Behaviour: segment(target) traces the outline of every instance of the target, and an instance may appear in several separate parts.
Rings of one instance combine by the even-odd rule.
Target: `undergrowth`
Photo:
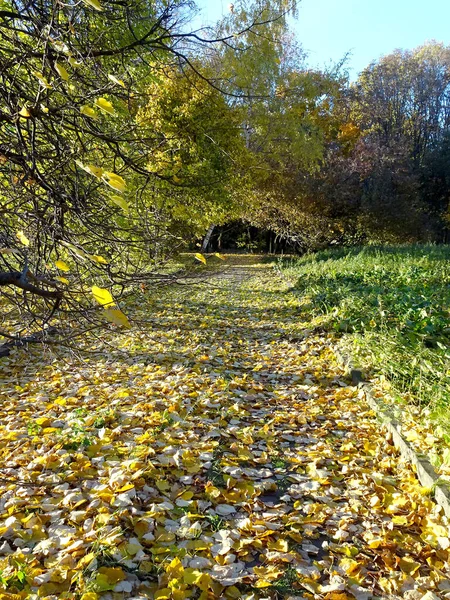
[[[312,318],[314,326],[336,332],[355,360],[370,370],[384,376],[390,383],[395,394],[444,418],[450,402],[450,246],[404,246],[398,247],[371,247],[328,250],[294,259],[281,260],[282,271],[293,283],[295,291],[300,295],[302,316]]]

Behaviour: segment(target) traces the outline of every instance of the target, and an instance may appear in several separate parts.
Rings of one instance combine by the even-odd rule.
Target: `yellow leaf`
[[[111,294],[107,289],[100,288],[96,286],[92,286],[92,292],[96,301],[103,306],[109,306],[116,305]]]
[[[62,241],[62,245],[63,244],[77,256],[82,259],[85,260],[88,255],[82,249],[78,248],[72,244],[71,243]]]
[[[284,552],[288,552],[288,543],[286,540],[280,539],[274,542],[269,542],[267,545],[268,549],[273,551]]]
[[[46,582],[48,583],[41,584],[38,589],[37,594],[39,598],[46,598],[49,596],[54,596],[59,593],[60,590],[58,585],[52,582]]]
[[[27,107],[25,106],[20,110],[19,115],[24,118],[29,118],[32,116]]]
[[[93,175],[99,179],[101,179],[101,178],[103,174],[103,169],[94,165],[87,165],[85,168],[85,170],[89,173]]]
[[[70,271],[70,267],[63,261],[61,260],[57,260],[55,263],[55,265],[58,269],[66,272]]]
[[[112,74],[108,74],[108,77],[111,81],[124,88],[126,87],[124,82],[121,80],[120,80],[113,75]]]
[[[83,165],[80,160],[79,162],[77,159],[76,164],[79,166],[88,173],[96,177],[96,178],[101,179],[103,175],[103,169],[94,165]]]
[[[87,592],[82,595],[80,600],[98,600],[99,598],[98,594],[94,592]]]
[[[124,179],[115,173],[111,172],[103,172],[103,180],[111,187],[116,190],[120,192],[124,192],[126,188],[126,183]]]
[[[227,598],[230,598],[234,600],[241,598],[242,594],[240,590],[235,586],[231,586],[226,589],[224,593]]]
[[[115,111],[113,106],[111,102],[110,102],[104,98],[99,98],[95,101],[95,105],[97,106],[103,111],[109,114],[114,115],[115,115]]]
[[[200,253],[196,253],[195,255],[195,259],[201,262],[206,265],[206,258]]]
[[[195,569],[187,568],[183,575],[183,582],[188,585],[194,585],[203,591],[207,591],[211,584],[211,578],[209,574]]]
[[[161,491],[166,491],[170,489],[170,487],[171,487],[169,482],[165,480],[158,480],[156,483],[156,487]]]
[[[168,588],[164,588],[160,590],[159,590],[154,593],[154,599],[157,600],[167,600],[171,598],[171,590]]]
[[[118,567],[101,567],[98,572],[103,575],[105,575],[109,583],[114,584],[118,583],[125,579],[125,574],[122,568]]]
[[[178,557],[175,557],[166,567],[166,572],[169,576],[170,578],[175,579],[179,579],[183,576],[184,570],[184,568],[181,561]]]
[[[154,567],[154,563],[150,561],[141,561],[139,565],[139,570],[140,572],[145,574],[150,573],[153,571]]]
[[[99,573],[97,573],[95,580],[95,586],[97,590],[101,592],[110,590],[114,588],[114,585],[109,582],[107,576],[103,574]]]
[[[86,5],[90,6],[95,9],[99,11],[102,11],[103,9],[99,1],[97,0],[83,0],[83,1]]]
[[[59,75],[64,81],[68,81],[69,79],[69,74],[67,71],[60,63],[56,62],[55,63],[55,68]]]
[[[47,80],[42,73],[35,71],[34,70],[33,74],[45,88],[51,88],[51,84],[49,84]]]
[[[82,63],[78,61],[72,57],[69,57],[68,61],[70,65],[74,68],[78,68],[78,67],[82,66]]]
[[[123,198],[120,196],[114,195],[110,197],[112,201],[126,212],[128,213],[129,209],[127,201]]]
[[[399,564],[401,570],[405,573],[409,575],[413,575],[420,567],[420,563],[414,561],[412,558],[408,557],[403,557],[405,558],[400,559]]]
[[[394,525],[401,526],[408,525],[408,518],[405,516],[400,516],[395,516],[392,518],[392,522]]]
[[[130,483],[128,483],[118,489],[117,491],[120,493],[127,491],[128,491],[131,489],[135,489],[134,485]]]
[[[99,255],[90,255],[90,258],[99,264],[109,264],[109,262],[103,257]]]
[[[91,107],[86,105],[82,107],[80,112],[86,116],[95,119],[97,118],[97,114],[95,110]]]
[[[127,317],[124,313],[118,309],[109,308],[105,310],[105,317],[111,322],[119,326],[124,327],[131,330],[131,325]]]
[[[92,561],[96,558],[96,554],[94,552],[90,552],[84,556],[78,561],[77,566],[77,570],[81,570],[85,568],[90,565]]]
[[[180,494],[177,497],[187,501],[191,500],[193,498],[194,494],[192,491],[187,491]]]
[[[214,256],[222,260],[225,260],[225,257],[219,253],[215,253]]]
[[[23,231],[18,231],[16,234],[17,237],[22,244],[27,247],[30,245],[30,241],[29,240],[25,235]]]
[[[263,580],[259,580],[253,585],[257,588],[264,588],[269,587],[273,584],[271,582]]]
[[[407,440],[412,442],[417,441],[421,441],[422,438],[421,437],[418,433],[417,431],[412,430],[408,432],[407,432],[405,437],[406,437]]]
[[[357,561],[350,558],[345,558],[340,561],[340,565],[339,566],[348,574],[346,575],[350,575],[359,568],[359,564]]]

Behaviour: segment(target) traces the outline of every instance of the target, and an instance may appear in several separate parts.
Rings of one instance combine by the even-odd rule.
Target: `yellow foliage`
[[[115,115],[115,110],[111,102],[110,102],[104,98],[99,98],[95,100],[95,105],[103,111],[111,115]]]
[[[107,289],[96,287],[98,286],[92,286],[92,293],[96,301],[100,304],[104,306],[114,305],[115,303],[111,294]]]
[[[127,317],[123,312],[118,309],[112,308],[107,308],[104,313],[105,317],[111,322],[119,326],[119,327],[123,327],[127,329],[131,329],[131,325]]]
[[[55,263],[55,265],[58,269],[63,271],[66,272],[70,271],[70,267],[65,262],[61,260],[57,260]]]
[[[30,245],[30,241],[26,236],[23,231],[18,231],[16,234],[16,236],[23,245],[27,247]]]
[[[69,79],[69,74],[65,68],[64,67],[64,66],[57,62],[55,62],[55,68],[59,75],[64,81],[68,81]]]
[[[206,265],[206,259],[204,255],[200,253],[196,253],[195,255],[195,259],[199,261]]]

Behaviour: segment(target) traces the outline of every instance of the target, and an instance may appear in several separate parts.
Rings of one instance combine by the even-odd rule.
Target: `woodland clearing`
[[[332,600],[400,599],[429,600],[450,598],[449,524],[407,465],[402,464],[394,447],[386,439],[371,410],[361,402],[336,361],[331,334],[314,332],[302,318],[299,297],[273,267],[254,256],[229,259],[219,272],[201,282],[158,290],[158,297],[129,298],[126,310],[133,328],[121,334],[113,324],[102,340],[89,337],[77,358],[66,349],[16,348],[0,362],[1,393],[0,570],[1,599],[38,598],[113,599],[302,598]]]

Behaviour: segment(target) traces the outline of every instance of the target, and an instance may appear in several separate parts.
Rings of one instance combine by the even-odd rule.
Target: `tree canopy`
[[[0,19],[2,63],[0,67],[0,177],[2,182],[0,240],[0,284],[17,320],[12,336],[45,326],[55,314],[73,324],[73,315],[81,311],[86,319],[96,319],[99,311],[92,308],[92,295],[104,309],[101,314],[118,325],[128,326],[128,321],[118,307],[117,298],[128,286],[165,279],[154,271],[154,261],[183,240],[199,233],[207,220],[222,221],[226,210],[232,210],[231,167],[239,162],[241,140],[238,115],[227,100],[232,92],[222,88],[209,67],[203,68],[201,57],[225,44],[228,49],[244,37],[278,20],[289,7],[280,2],[275,11],[258,2],[249,19],[224,32],[190,31],[187,22],[194,3],[179,0],[158,2],[105,2],[87,0],[62,4],[53,2],[1,2]],[[104,301],[91,290],[102,288]],[[27,302],[25,318],[19,307]]]
[[[302,250],[358,241],[405,241],[446,239],[448,231],[449,48],[433,42],[411,51],[398,51],[370,64],[352,84],[340,64],[328,70],[309,69],[305,53],[289,29],[289,18],[296,13],[295,1],[242,0],[230,6],[230,11],[215,27],[196,29],[190,24],[196,5],[188,0],[134,1],[81,0],[75,3],[0,1],[0,287],[5,318],[0,335],[14,339],[43,331],[52,323],[65,335],[113,321],[118,328],[131,326],[120,302],[136,286],[158,285],[173,280],[163,263],[173,252],[194,246],[208,230],[203,246],[207,247],[214,226],[239,222],[273,234]]]

